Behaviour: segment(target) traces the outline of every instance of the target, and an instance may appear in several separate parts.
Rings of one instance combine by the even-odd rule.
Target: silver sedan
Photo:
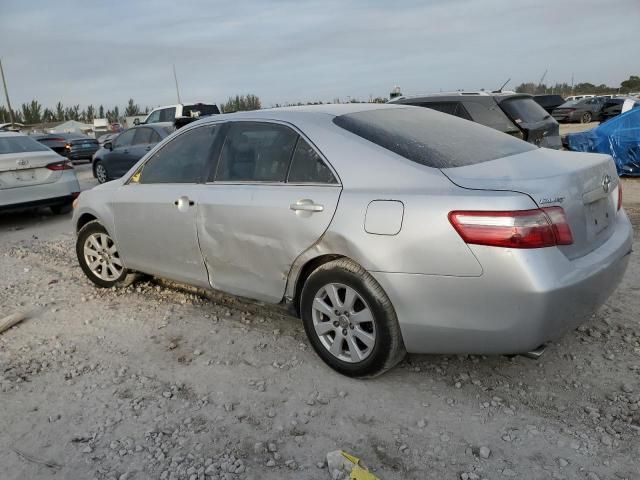
[[[56,214],[68,214],[72,209],[72,203],[79,194],[80,190],[79,183],[75,171],[71,162],[29,136],[15,132],[0,132],[0,210],[26,207],[47,206]]]
[[[421,107],[353,104],[266,110],[211,117],[191,124],[161,142],[120,179],[82,193],[74,213],[78,261],[89,279],[103,288],[127,283],[136,271],[273,303],[290,304],[300,316],[312,347],[327,364],[347,376],[377,375],[399,362],[406,353],[444,353],[511,354],[531,351],[585,321],[609,296],[624,276],[632,243],[632,227],[621,205],[622,195],[614,163],[609,156],[553,151],[535,146],[480,125]]]

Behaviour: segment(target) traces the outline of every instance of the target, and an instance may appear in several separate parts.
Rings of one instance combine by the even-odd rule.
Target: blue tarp
[[[613,118],[593,129],[588,131],[568,134],[566,139],[569,150],[587,152],[608,154],[612,156],[616,164],[619,175],[640,176],[640,108],[635,108],[631,110]]]

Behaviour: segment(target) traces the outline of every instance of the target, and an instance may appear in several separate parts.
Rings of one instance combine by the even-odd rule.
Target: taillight
[[[68,170],[73,169],[73,165],[68,161],[59,161],[61,162],[56,162],[46,165],[46,168],[53,171]]]
[[[449,220],[458,233],[466,243],[472,244],[513,248],[539,248],[560,245],[568,245],[573,243],[572,235],[564,211],[561,207],[549,207],[540,209],[508,211],[453,211],[449,213]]]
[[[66,143],[68,144],[65,144],[65,148],[67,149],[71,149],[72,145],[70,143]]]
[[[619,211],[621,209],[623,201],[622,184],[622,183],[619,179],[618,186],[618,193],[617,210]]]

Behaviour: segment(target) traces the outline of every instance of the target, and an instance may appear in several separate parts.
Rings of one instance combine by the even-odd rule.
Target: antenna
[[[510,82],[511,78],[508,78],[501,86],[498,90],[493,91],[492,93],[501,93],[503,88]]]
[[[173,64],[173,72],[176,89],[178,103],[181,104],[178,82],[177,77],[175,66],[175,64]]]
[[[10,102],[4,74],[1,61],[0,59],[0,72],[2,79],[5,95],[6,100],[8,108],[10,122],[13,128],[14,122],[13,112],[12,110]]]

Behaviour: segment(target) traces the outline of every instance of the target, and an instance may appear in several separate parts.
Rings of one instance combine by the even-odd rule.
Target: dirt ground
[[[542,359],[472,356],[409,356],[399,367],[378,378],[361,382],[340,376],[325,366],[308,346],[301,323],[278,309],[212,293],[205,298],[160,281],[147,281],[126,289],[104,291],[93,287],[76,264],[70,216],[55,217],[43,210],[0,215],[0,317],[22,310],[38,309],[34,316],[0,336],[0,477],[4,480],[43,479],[330,479],[324,460],[327,451],[342,448],[362,458],[381,479],[640,479],[640,263],[638,255],[640,224],[640,180],[624,180],[625,203],[636,229],[635,249],[624,282],[603,308],[582,326],[549,347]],[[94,184],[86,165],[78,168],[84,188]]]

